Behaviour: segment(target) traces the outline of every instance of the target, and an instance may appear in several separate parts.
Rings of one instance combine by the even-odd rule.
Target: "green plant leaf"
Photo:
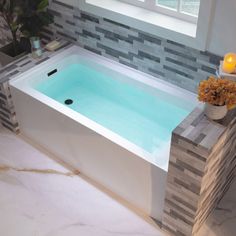
[[[23,10],[21,6],[15,6],[12,11],[16,14],[21,15],[19,14],[23,14]]]
[[[50,12],[46,10],[48,5],[48,0],[0,0],[0,15],[4,16],[4,18],[11,32],[15,34],[18,30],[27,37],[39,35],[43,27],[48,25],[53,22],[53,16]]]
[[[48,5],[48,0],[43,0],[38,4],[37,9],[39,11],[43,11]]]
[[[11,6],[10,1],[11,0],[1,0],[0,3],[0,11],[3,12],[8,12],[10,9],[10,4]]]
[[[17,22],[13,22],[10,24],[11,28],[12,31],[16,31],[18,29],[19,25],[18,26]]]

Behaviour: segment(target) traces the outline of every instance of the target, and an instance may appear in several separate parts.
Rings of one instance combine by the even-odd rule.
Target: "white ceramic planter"
[[[206,116],[213,120],[219,120],[225,117],[228,111],[227,107],[226,105],[222,106],[218,106],[212,105],[208,103],[206,103],[205,106],[205,112]]]

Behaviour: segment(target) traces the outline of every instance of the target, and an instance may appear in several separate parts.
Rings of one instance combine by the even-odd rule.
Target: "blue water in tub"
[[[152,154],[154,153],[164,145],[171,140],[171,131],[193,110],[188,106],[178,105],[187,101],[180,101],[176,104],[174,95],[167,94],[160,90],[156,90],[154,94],[141,87],[122,80],[112,78],[112,76],[83,64],[72,64],[66,68],[50,76],[49,79],[44,80],[37,85],[36,89],[51,98],[78,112],[92,120],[116,133]],[[68,105],[64,103],[66,99],[72,99],[74,104]]]

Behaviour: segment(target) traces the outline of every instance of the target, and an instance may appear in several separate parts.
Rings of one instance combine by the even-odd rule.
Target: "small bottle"
[[[42,56],[42,51],[40,39],[39,37],[31,37],[30,39],[31,47],[32,57],[34,58],[38,58]]]

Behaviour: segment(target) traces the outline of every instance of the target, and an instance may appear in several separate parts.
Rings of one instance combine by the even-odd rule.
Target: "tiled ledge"
[[[196,108],[173,132],[172,137],[171,149],[166,191],[164,215],[163,216],[163,229],[167,231],[172,235],[187,236],[196,235],[201,226],[218,202],[222,197],[232,181],[234,171],[236,167],[236,109],[232,110],[227,117],[219,122],[215,122],[208,119],[200,108]]]
[[[58,49],[53,52],[51,52],[44,50],[42,56],[39,58],[35,59],[31,57],[31,54],[26,55],[19,59],[9,64],[4,67],[0,68],[0,83],[4,83],[4,82],[9,80],[10,79],[14,76],[24,72],[29,69],[33,67],[31,66],[37,65],[47,60],[60,52],[65,48],[70,46],[71,45],[69,42],[62,40],[61,41],[61,45]]]
[[[207,118],[204,114],[203,110],[199,107],[198,107],[173,131],[173,134],[181,136],[183,140],[184,139],[188,142],[194,144],[192,145],[197,145],[198,148],[204,150],[208,153],[210,153],[215,144],[217,144],[218,141],[220,137],[225,131],[227,127],[232,120],[236,114],[235,110],[230,111],[227,116],[223,119],[219,121],[213,121]]]
[[[42,57],[41,57],[37,59],[32,58],[30,54],[27,55],[11,63],[4,67],[0,68],[0,122],[3,126],[16,133],[20,132],[19,131],[19,127],[18,123],[16,119],[15,112],[12,100],[8,82],[10,79],[14,78],[14,76],[18,75],[30,69],[34,66],[39,64],[47,60],[60,52],[66,48],[71,46],[71,44],[64,40],[60,40],[61,44],[61,46],[55,51],[54,52],[44,51]]]

